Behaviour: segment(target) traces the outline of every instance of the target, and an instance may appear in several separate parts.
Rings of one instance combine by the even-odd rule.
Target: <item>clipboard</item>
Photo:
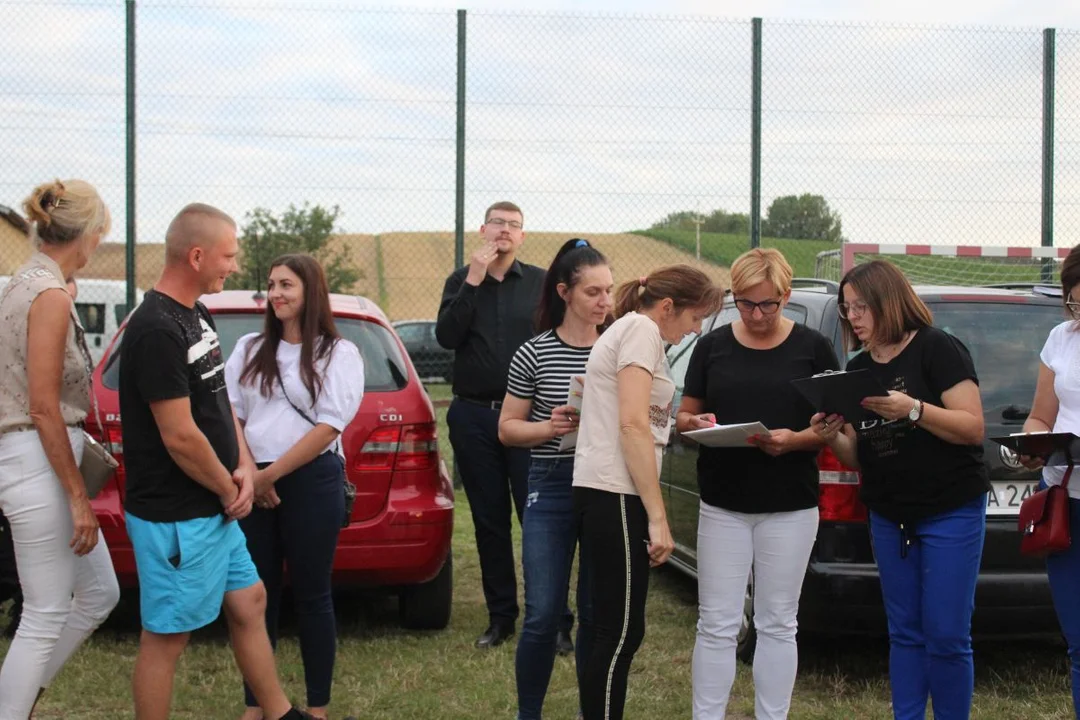
[[[1080,456],[1080,437],[1070,432],[1053,433],[1049,432],[1038,432],[1036,433],[1018,433],[1005,436],[990,437],[991,440],[1012,450],[1019,455],[1025,455],[1042,458],[1047,466],[1063,466],[1072,465]]]
[[[682,436],[689,438],[702,445],[710,447],[745,448],[752,447],[747,441],[752,436],[770,434],[770,430],[759,421],[748,423],[721,425],[717,424],[709,428],[701,428],[681,433]]]
[[[876,378],[866,369],[850,371],[828,371],[804,378],[791,381],[797,390],[807,399],[817,412],[841,415],[847,423],[877,418],[876,414],[862,407],[860,403],[865,397],[883,397],[889,394]]]

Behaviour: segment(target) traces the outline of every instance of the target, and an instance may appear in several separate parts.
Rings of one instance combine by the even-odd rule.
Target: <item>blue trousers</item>
[[[516,652],[516,674],[519,720],[539,720],[555,661],[557,632],[572,623],[572,614],[568,618],[567,596],[574,554],[578,539],[577,519],[574,510],[572,488],[574,458],[549,459],[533,458],[528,477],[528,493],[523,525],[522,556],[525,591],[525,617]],[[591,623],[591,599],[579,572],[577,597],[579,624],[575,653],[579,680],[590,650],[587,630]]]
[[[311,708],[329,705],[336,651],[336,624],[331,588],[331,574],[344,507],[342,462],[336,454],[328,451],[281,479],[274,485],[282,504],[272,509],[256,508],[239,523],[247,538],[248,550],[267,591],[266,624],[271,643],[276,648],[285,565],[289,572],[298,625],[301,654],[307,691],[307,703]],[[245,702],[248,707],[258,707],[258,702],[245,683]]]
[[[1070,526],[1073,538],[1071,546],[1065,551],[1047,557],[1047,573],[1056,613],[1063,633],[1067,641],[1071,670],[1071,683],[1075,716],[1080,720],[1080,500],[1070,498]]]
[[[903,526],[872,512],[869,520],[875,557],[878,566],[888,624],[890,643],[889,667],[893,710],[896,720],[925,720],[927,700],[932,698],[935,720],[967,720],[970,715],[974,686],[974,667],[970,633],[976,586],[984,542],[986,495],[980,495],[978,499],[953,510]]]

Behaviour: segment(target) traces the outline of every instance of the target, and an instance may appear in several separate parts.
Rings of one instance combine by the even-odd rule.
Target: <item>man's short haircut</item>
[[[191,248],[206,242],[210,239],[206,234],[207,220],[223,222],[236,229],[237,225],[233,218],[218,208],[202,203],[191,203],[183,208],[171,221],[166,233],[166,262],[184,262]]]
[[[490,218],[491,213],[496,210],[510,212],[514,212],[522,216],[522,221],[525,219],[523,213],[519,206],[512,202],[508,201],[500,201],[493,204],[485,210],[484,221],[485,225]]]

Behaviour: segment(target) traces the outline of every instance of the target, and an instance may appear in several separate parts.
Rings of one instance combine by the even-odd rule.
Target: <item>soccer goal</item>
[[[839,249],[818,253],[815,263],[815,277],[839,281],[848,270],[858,264],[877,259],[887,260],[899,267],[913,284],[926,285],[955,285],[976,286],[1022,284],[1041,284],[1054,285],[1058,284],[1061,260],[1068,255],[1071,248],[1042,247],[901,245],[846,243]]]

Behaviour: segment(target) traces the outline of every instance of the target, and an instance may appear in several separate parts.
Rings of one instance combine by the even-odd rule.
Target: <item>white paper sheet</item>
[[[768,435],[771,431],[759,421],[749,423],[722,425],[717,424],[710,428],[705,428],[683,432],[682,435],[708,447],[750,447],[746,440],[755,435]]]

